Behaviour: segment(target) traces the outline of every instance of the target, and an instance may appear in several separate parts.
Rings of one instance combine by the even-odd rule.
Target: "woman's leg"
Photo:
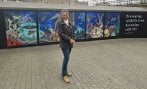
[[[62,77],[64,77],[67,73],[67,68],[68,64],[71,51],[71,47],[70,49],[62,49],[62,50],[64,57],[62,67]]]

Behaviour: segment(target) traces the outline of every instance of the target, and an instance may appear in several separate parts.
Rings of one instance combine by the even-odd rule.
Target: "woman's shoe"
[[[66,74],[63,78],[64,82],[69,83],[70,83],[70,80],[68,76]]]

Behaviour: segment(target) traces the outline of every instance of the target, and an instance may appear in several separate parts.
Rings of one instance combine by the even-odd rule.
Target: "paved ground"
[[[58,45],[51,45],[31,47],[11,49],[0,50],[0,89],[147,89],[147,38],[133,38],[131,39],[119,39],[103,40],[83,42],[77,43],[72,51],[71,59],[69,65],[69,71],[71,71],[73,75],[71,79],[71,83],[69,84],[64,83],[61,78],[61,73],[62,55],[60,49]]]

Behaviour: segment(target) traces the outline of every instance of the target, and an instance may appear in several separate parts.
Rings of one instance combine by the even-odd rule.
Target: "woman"
[[[62,71],[62,76],[63,80],[67,83],[70,83],[70,79],[68,78],[72,75],[69,73],[68,73],[67,69],[68,63],[70,56],[71,51],[73,47],[73,44],[75,44],[75,42],[73,34],[73,27],[70,21],[69,20],[69,12],[66,10],[62,10],[60,15],[61,17],[60,21],[57,23],[58,35],[59,33],[60,41],[60,47],[63,53],[64,59],[63,58]]]

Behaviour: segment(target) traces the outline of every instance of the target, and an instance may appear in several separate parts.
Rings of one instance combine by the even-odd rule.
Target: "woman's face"
[[[63,12],[62,15],[63,20],[67,20],[69,17],[69,13],[67,12]]]

